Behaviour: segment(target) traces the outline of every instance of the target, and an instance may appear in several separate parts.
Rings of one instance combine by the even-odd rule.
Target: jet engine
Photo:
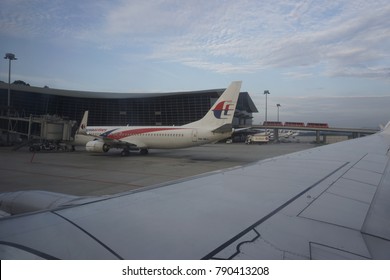
[[[61,207],[80,204],[92,201],[98,199],[91,197],[81,197],[70,195],[52,192],[45,191],[29,190],[31,191],[23,191],[4,193],[0,193],[0,219],[8,216],[31,212],[48,209],[53,209]]]
[[[96,152],[100,153],[104,152],[108,152],[110,148],[107,144],[101,141],[93,140],[95,141],[91,141],[87,142],[86,147],[86,151],[91,152]]]

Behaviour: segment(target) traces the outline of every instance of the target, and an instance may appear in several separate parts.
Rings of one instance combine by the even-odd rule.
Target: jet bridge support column
[[[33,118],[32,114],[30,114],[29,119],[28,130],[27,137],[28,135],[28,140],[32,139],[31,138],[31,129]]]
[[[279,142],[279,129],[275,128],[274,131],[274,142]]]
[[[355,139],[356,138],[360,138],[361,137],[361,133],[359,132],[353,132],[352,134],[352,138]]]
[[[319,144],[320,142],[320,131],[318,130],[316,130],[316,143]]]

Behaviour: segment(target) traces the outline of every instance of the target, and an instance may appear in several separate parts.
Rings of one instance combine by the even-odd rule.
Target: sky
[[[259,111],[254,118],[255,123],[265,120],[265,99],[264,90],[270,90],[267,98],[268,120],[277,120],[277,103],[281,104],[279,115],[281,121],[326,122],[332,126],[345,127],[376,127],[390,120],[390,2],[386,0],[307,1],[279,0],[270,1],[230,0],[106,0],[0,0],[0,52],[15,54],[18,60],[12,62],[12,80],[22,80],[33,86],[90,91],[138,93],[185,91],[224,88],[232,81],[243,80],[242,90],[249,93]],[[0,68],[0,81],[8,81],[8,62],[3,59]]]

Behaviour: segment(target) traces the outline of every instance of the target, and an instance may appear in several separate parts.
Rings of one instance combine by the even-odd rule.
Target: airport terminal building
[[[89,110],[89,117],[88,124],[101,126],[116,125],[144,126],[173,125],[181,125],[195,121],[203,117],[218,98],[223,93],[224,89],[216,89],[182,92],[148,93],[125,93],[103,92],[94,92],[54,89],[11,84],[10,99],[10,108],[8,108],[8,83],[0,83],[0,116],[7,116],[9,110],[12,117],[27,118],[31,115],[35,116],[54,115],[79,122],[85,110]],[[235,114],[234,126],[243,125],[250,125],[252,121],[252,113],[259,112],[247,92],[241,92]],[[0,129],[5,130],[8,124],[5,118],[1,118]]]

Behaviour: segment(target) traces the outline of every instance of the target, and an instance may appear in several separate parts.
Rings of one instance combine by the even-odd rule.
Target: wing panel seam
[[[23,245],[11,242],[1,241],[0,240],[0,245],[4,245],[22,250],[40,257],[44,259],[51,260],[57,260],[59,259],[55,257],[45,253]]]
[[[239,233],[235,236],[218,247],[202,258],[200,259],[209,259],[243,236],[249,232],[253,229],[261,224],[277,213],[282,209],[294,201],[306,192],[313,188],[337,172],[344,167],[350,163],[346,162],[340,166],[324,177],[310,186],[299,193],[277,208],[250,226]]]
[[[111,253],[117,257],[118,259],[123,260],[124,258],[122,257],[117,253],[101,241],[96,237],[74,222],[56,212],[51,212],[54,214],[70,223],[92,238],[94,240],[97,242]]]
[[[298,217],[320,197],[326,192],[328,191],[330,187],[331,187],[341,178],[348,179],[354,181],[356,181],[355,180],[348,178],[346,178],[342,177],[364,158],[369,154],[367,153],[366,153],[357,161],[351,166],[342,174],[338,177],[336,181],[333,182],[319,194],[318,194],[316,198],[312,201],[297,214]],[[344,167],[345,166],[351,162],[347,162],[342,166],[337,170],[337,171]],[[363,182],[357,181],[361,183]]]

